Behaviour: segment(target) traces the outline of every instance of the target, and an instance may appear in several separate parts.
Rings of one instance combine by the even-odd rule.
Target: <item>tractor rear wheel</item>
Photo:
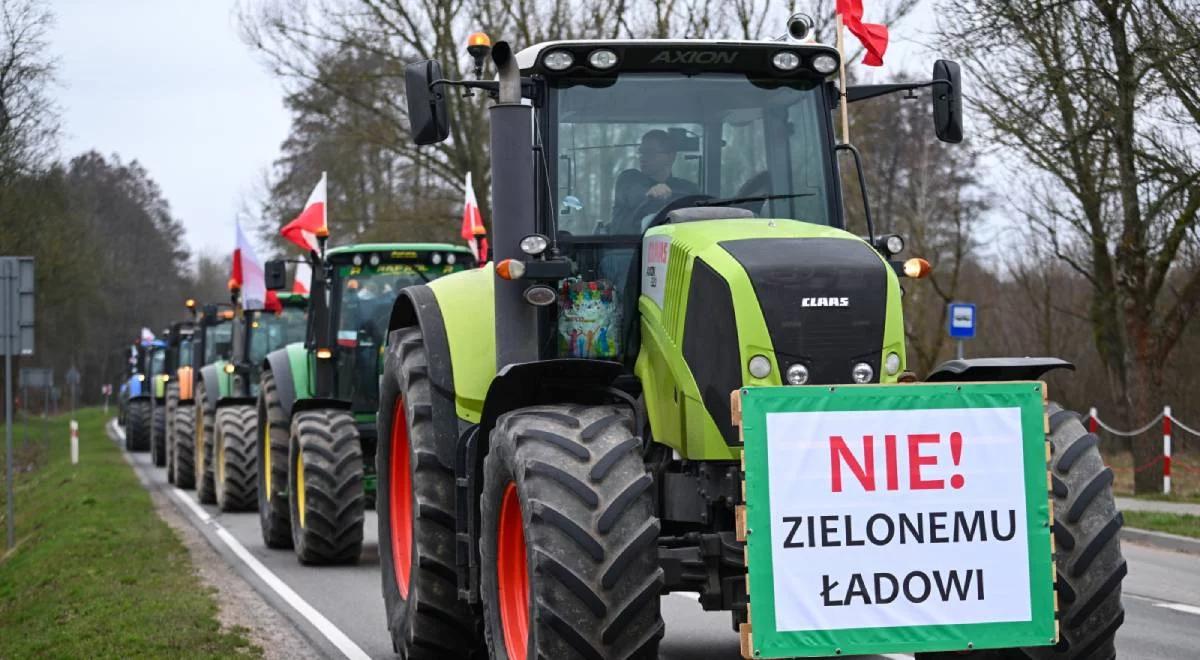
[[[216,442],[214,450],[215,492],[216,501],[221,511],[248,511],[254,509],[256,484],[256,464],[254,451],[256,410],[253,405],[229,405],[218,410],[216,417]]]
[[[167,384],[165,403],[165,420],[166,424],[164,441],[165,449],[167,478],[169,483],[175,484],[174,455],[174,427],[175,414],[178,407],[179,388],[178,383],[173,381]]]
[[[357,429],[349,412],[335,409],[317,409],[298,412],[293,416],[289,458],[288,490],[291,513],[291,531],[295,551],[301,562],[307,564],[336,564],[357,562],[360,556],[363,542],[364,506],[362,449]]]
[[[195,389],[194,448],[194,464],[195,474],[194,479],[197,498],[203,504],[216,504],[213,470],[213,454],[215,418],[215,410],[208,402],[204,381],[197,381]]]
[[[136,452],[145,451],[150,448],[149,438],[151,419],[151,408],[149,399],[139,399],[130,402],[128,406],[126,434],[126,450]]]
[[[174,483],[178,488],[185,489],[195,488],[194,454],[194,420],[195,412],[194,405],[182,403],[176,407],[172,424],[174,431],[171,439]]]
[[[457,595],[455,524],[455,476],[452,462],[448,465],[438,447],[452,447],[456,441],[457,421],[452,393],[434,387],[429,376],[427,351],[419,327],[395,331],[389,341],[381,389],[381,413],[377,454],[379,538],[383,593],[394,650],[403,658],[464,658],[483,655],[481,617]],[[450,411],[451,419],[435,419],[436,410]]]
[[[266,547],[282,549],[292,548],[288,491],[289,439],[289,423],[279,399],[274,377],[270,370],[264,370],[261,377],[261,386],[257,401],[256,437],[257,479],[257,496],[261,531]]]
[[[520,409],[501,416],[491,434],[490,450],[485,459],[481,512],[481,587],[486,637],[493,658],[655,658],[664,629],[659,599],[664,580],[655,550],[661,525],[654,514],[652,479],[643,465],[642,442],[634,431],[628,411],[621,407],[548,405]]]
[[[157,467],[162,467],[166,465],[166,454],[165,450],[166,446],[165,436],[166,432],[166,412],[163,405],[156,405],[153,409],[151,424],[151,432],[150,439],[151,453],[153,464]]]
[[[1085,429],[1078,414],[1051,402],[1048,407],[1051,445],[1051,485],[1054,504],[1053,527],[1056,555],[1058,612],[1060,639],[1058,645],[992,652],[996,658],[1025,657],[1041,660],[1109,660],[1116,657],[1115,636],[1124,619],[1120,585],[1128,570],[1121,551],[1119,535],[1124,520],[1116,506],[1112,490],[1113,471],[1105,466],[1097,447],[1098,438]],[[923,660],[959,658],[963,656],[940,654],[917,654]]]

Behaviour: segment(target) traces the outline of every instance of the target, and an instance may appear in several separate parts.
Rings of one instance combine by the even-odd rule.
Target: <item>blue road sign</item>
[[[963,339],[974,338],[976,333],[976,305],[967,303],[951,303],[949,307],[948,320],[948,329],[950,338]]]

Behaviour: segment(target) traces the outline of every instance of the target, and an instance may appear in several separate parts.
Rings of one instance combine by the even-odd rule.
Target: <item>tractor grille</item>
[[[742,386],[742,375],[738,348],[739,344],[734,306],[729,285],[717,272],[698,257],[693,265],[685,317],[683,340],[683,355],[696,382],[706,409],[712,417],[727,444],[733,445],[740,442],[731,422],[730,392]]]
[[[850,383],[852,366],[859,361],[870,364],[878,381],[887,299],[886,266],[872,248],[860,241],[828,238],[793,238],[789,239],[747,239],[719,243],[744,267],[752,283],[767,325],[781,371],[796,362],[802,362],[809,370],[809,384]]]

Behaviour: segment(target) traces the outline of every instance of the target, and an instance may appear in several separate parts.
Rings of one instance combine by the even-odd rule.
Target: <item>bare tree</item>
[[[53,22],[52,13],[37,0],[0,0],[0,181],[16,172],[28,171],[44,165],[56,146],[58,120],[55,109],[45,90],[54,80],[54,60],[46,56],[47,34]]]
[[[1039,228],[1056,256],[1089,282],[1092,290],[1089,314],[1096,348],[1107,367],[1110,384],[1125,423],[1140,422],[1157,414],[1163,402],[1165,366],[1200,304],[1200,268],[1180,256],[1196,245],[1200,191],[1200,164],[1193,153],[1200,137],[1200,27],[1194,6],[1183,0],[1092,0],[1066,3],[1049,0],[1014,3],[999,0],[941,4],[943,46],[966,60],[978,87],[970,105],[985,117],[997,142],[1020,159],[1024,193],[1018,203],[1028,221]],[[1136,489],[1149,492],[1161,488],[1161,474],[1145,470],[1137,475]],[[1135,443],[1135,459],[1144,463],[1158,452],[1150,443]]]

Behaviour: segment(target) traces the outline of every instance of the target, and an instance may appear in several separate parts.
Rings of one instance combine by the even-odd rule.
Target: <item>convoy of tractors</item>
[[[811,23],[794,16],[787,37],[773,41],[629,40],[557,41],[520,49],[472,36],[477,80],[451,80],[434,60],[411,64],[406,72],[408,115],[417,144],[439,143],[452,134],[447,99],[459,87],[490,95],[493,260],[481,265],[464,246],[414,243],[319,246],[299,258],[313,270],[309,294],[288,294],[288,259],[266,263],[265,282],[277,302],[271,309],[244,310],[235,287],[229,301],[188,302],[186,317],[132,351],[120,412],[129,451],[150,451],[172,483],[224,511],[258,511],[265,546],[293,550],[301,563],[314,565],[357,562],[363,549],[364,508],[378,510],[382,592],[394,649],[404,658],[653,658],[664,632],[658,596],[674,591],[695,592],[705,610],[729,610],[747,656],[769,657],[767,605],[750,606],[747,537],[778,532],[745,528],[755,474],[742,455],[753,429],[741,426],[740,396],[759,387],[804,394],[882,385],[902,406],[936,382],[968,393],[976,383],[1030,382],[1067,363],[1049,358],[954,359],[928,374],[911,373],[906,360],[902,292],[930,271],[921,258],[900,259],[902,237],[875,233],[864,188],[866,237],[847,232],[841,154],[858,159],[857,150],[834,137],[841,105],[884,94],[929,89],[936,137],[951,144],[963,139],[959,66],[939,60],[932,81],[838,88],[839,51],[811,39]],[[873,629],[871,647],[930,658],[973,650],[982,657],[1109,658],[1123,614],[1119,591],[1124,572],[1111,478],[1080,418],[1047,400],[1034,454],[1046,457],[1039,500],[1048,518],[1029,532],[1048,541],[1028,562],[1052,565],[1053,604],[1050,636],[1019,648],[993,649],[985,641],[1003,639],[1003,624],[973,622],[926,643],[919,622]],[[478,75],[490,56],[496,76]]]

